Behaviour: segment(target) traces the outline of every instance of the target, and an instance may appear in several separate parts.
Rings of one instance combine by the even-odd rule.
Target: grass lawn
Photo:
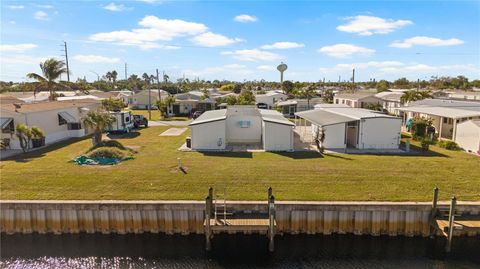
[[[285,153],[214,153],[180,152],[176,149],[183,143],[189,132],[177,137],[163,137],[157,136],[170,127],[149,127],[120,140],[125,145],[139,147],[135,159],[110,167],[80,166],[68,161],[89,149],[91,142],[89,138],[67,142],[11,160],[0,162],[0,174],[1,199],[137,199],[141,200],[160,199],[189,199],[200,200],[205,197],[209,186],[220,188],[227,187],[227,197],[231,199],[252,200],[265,200],[267,186],[272,186],[277,200],[380,200],[403,201],[430,201],[435,184],[440,188],[440,199],[447,200],[453,192],[462,200],[480,200],[480,158],[461,152],[448,151],[432,145],[430,156],[384,156],[335,154],[322,156],[311,152]],[[177,157],[181,159],[187,170],[187,175],[176,170]]]
[[[188,120],[188,117],[171,117],[163,119],[161,117],[160,113],[158,109],[152,109],[151,112],[151,120],[154,121],[162,120],[169,121],[184,121]],[[148,119],[148,110],[136,110],[126,109],[126,111],[131,111],[133,115],[134,114],[142,115]]]

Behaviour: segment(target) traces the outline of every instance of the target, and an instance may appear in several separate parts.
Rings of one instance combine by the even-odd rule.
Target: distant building
[[[280,108],[283,115],[287,117],[293,117],[297,111],[298,112],[299,112],[313,109],[315,105],[324,103],[322,98],[312,98],[310,99],[290,99],[283,101],[277,102],[276,106]]]
[[[160,95],[162,99],[162,100],[166,98],[169,94],[169,93],[163,90],[153,89],[149,89],[151,90],[143,90],[139,92],[126,97],[125,97],[128,101],[128,107],[132,109],[148,109],[149,105],[149,100],[150,102],[150,108],[156,108],[156,104],[159,99],[160,101]]]
[[[183,115],[190,116],[193,112],[198,111],[205,112],[203,111],[215,110],[215,101],[209,97],[205,96],[204,92],[196,91],[190,91],[190,92],[175,94],[175,103],[169,109],[169,114],[174,115]]]
[[[355,108],[365,108],[369,105],[375,104],[380,102],[380,101],[376,96],[375,98],[375,93],[356,93],[352,94],[344,93],[339,93],[334,95],[333,103],[336,104],[342,104]]]
[[[404,105],[401,102],[401,96],[405,93],[401,92],[395,92],[385,91],[375,94],[374,97],[375,97],[379,100],[378,102],[383,110],[383,111],[388,113],[392,115],[400,116],[403,115],[403,111],[397,110]]]
[[[259,94],[255,95],[255,99],[257,107],[264,109],[272,109],[274,105],[278,102],[282,101],[287,100],[288,96],[279,91],[269,91],[264,94]]]
[[[254,145],[266,151],[292,151],[294,146],[293,137],[293,123],[284,117],[279,112],[272,110],[265,110],[250,106],[230,106],[226,109],[207,111],[189,125],[191,130],[191,146],[193,150],[230,150],[234,146],[245,146]]]

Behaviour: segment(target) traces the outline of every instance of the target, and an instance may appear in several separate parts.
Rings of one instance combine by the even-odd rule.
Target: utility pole
[[[125,75],[125,79],[126,81],[128,77],[127,74],[127,64],[125,61],[124,70]]]
[[[352,72],[352,89],[354,93],[355,91],[355,69],[353,69]]]
[[[64,49],[62,51],[66,54],[62,56],[65,56],[66,61],[67,75],[67,81],[70,82],[70,76],[69,78],[70,72],[69,67],[68,56],[67,43],[65,40],[63,45],[64,47]]]
[[[159,99],[159,103],[160,105],[162,101],[161,98],[161,91],[160,87],[159,74],[158,67],[156,70],[157,83],[158,93]],[[161,110],[159,106],[158,108],[161,113]],[[168,108],[167,109],[168,111]]]

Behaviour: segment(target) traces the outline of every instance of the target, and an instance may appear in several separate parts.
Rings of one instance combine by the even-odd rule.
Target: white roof
[[[199,116],[199,117],[189,124],[189,126],[200,124],[208,122],[216,121],[226,119],[226,115],[227,109],[221,109],[219,110],[214,110],[206,111]]]
[[[410,112],[414,112],[424,114],[432,115],[449,118],[462,118],[469,117],[480,116],[480,107],[478,110],[459,108],[461,107],[449,107],[427,106],[408,106],[410,107],[397,108],[400,110]]]
[[[294,123],[293,123],[287,119],[280,113],[278,111],[272,110],[263,109],[259,109],[261,115],[263,120],[269,122],[277,123],[281,124],[294,126]]]
[[[277,106],[282,106],[293,105],[297,104],[297,101],[295,100],[287,100],[285,101],[281,101],[277,103]]]
[[[99,100],[104,99],[106,98],[102,98],[92,95],[84,95],[80,96],[72,96],[58,97],[57,99],[58,101],[73,100],[90,99]]]
[[[371,118],[384,118],[399,119],[401,118],[395,117],[371,110],[364,109],[360,108],[354,108],[343,105],[321,104],[323,105],[317,105],[314,110],[299,112],[295,113],[295,115],[321,126],[325,126],[330,125]]]

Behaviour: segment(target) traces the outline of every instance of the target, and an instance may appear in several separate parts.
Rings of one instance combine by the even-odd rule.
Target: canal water
[[[381,237],[342,235],[321,236],[293,235],[276,236],[275,241],[275,251],[272,255],[267,249],[267,240],[264,236],[228,235],[215,237],[212,242],[212,252],[207,254],[204,250],[204,237],[200,235],[176,236],[146,233],[139,235],[102,235],[98,234],[56,235],[1,235],[1,251],[0,268],[171,268],[175,269],[192,268],[362,268],[433,268],[437,269],[450,268],[480,268],[480,237],[454,238],[453,252],[447,255],[443,252],[445,240],[440,238],[435,239],[398,237]]]

